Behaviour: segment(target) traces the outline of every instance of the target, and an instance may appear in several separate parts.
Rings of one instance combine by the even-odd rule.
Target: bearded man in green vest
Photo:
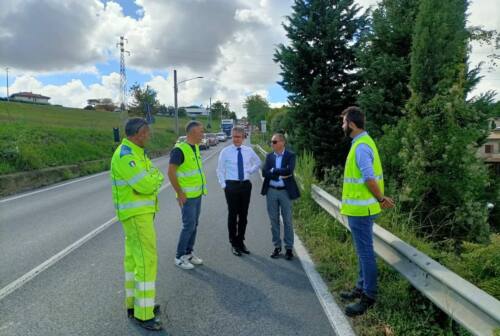
[[[175,260],[175,265],[183,269],[193,269],[195,265],[201,265],[204,261],[194,254],[194,247],[201,208],[201,200],[202,196],[207,194],[206,178],[203,169],[202,159],[200,153],[199,144],[203,138],[204,134],[203,125],[197,121],[190,121],[186,127],[186,141],[176,144],[170,155],[168,174],[171,184],[175,191],[182,215],[182,227],[179,238]]]
[[[343,123],[342,127],[346,135],[352,139],[351,147],[346,161],[343,184],[341,213],[347,217],[359,262],[359,275],[356,285],[351,291],[340,293],[341,298],[350,301],[358,300],[348,305],[345,311],[346,315],[351,316],[361,315],[375,303],[377,292],[377,272],[375,256],[373,245],[373,226],[374,220],[383,208],[391,208],[395,205],[391,198],[384,196],[384,181],[381,160],[375,143],[365,130],[365,116],[359,108],[352,106],[342,112]]]
[[[131,118],[125,126],[126,137],[115,151],[111,161],[112,194],[117,216],[121,222],[125,235],[125,256],[124,260],[126,304],[129,318],[133,319],[142,327],[149,330],[157,331],[162,329],[162,324],[160,318],[159,306],[155,304],[155,284],[157,272],[157,259],[156,236],[154,224],[155,213],[159,210],[157,197],[164,178],[162,174],[152,163],[145,153],[144,148],[150,137],[150,130],[145,120],[141,118]]]

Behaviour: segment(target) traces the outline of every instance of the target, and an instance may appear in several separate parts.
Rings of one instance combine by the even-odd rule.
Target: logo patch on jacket
[[[132,149],[129,147],[125,145],[122,145],[120,153],[120,158],[126,155],[131,155],[132,153]]]
[[[133,160],[129,162],[129,164],[132,168],[136,167],[136,165],[135,160],[134,162]]]

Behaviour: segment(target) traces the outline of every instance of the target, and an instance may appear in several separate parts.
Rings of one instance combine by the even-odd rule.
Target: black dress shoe
[[[292,250],[293,249],[286,249],[286,251],[285,256],[286,260],[292,260],[294,256]]]
[[[155,316],[157,316],[161,314],[160,306],[159,304],[155,304],[153,312]],[[127,309],[127,315],[130,319],[134,318],[134,308],[131,308]]]
[[[339,296],[343,299],[347,301],[352,301],[356,299],[361,298],[363,292],[361,291],[363,290],[356,287],[350,291],[346,291],[340,292]]]
[[[272,258],[277,258],[279,257],[281,252],[281,248],[277,247],[276,247],[273,252],[270,256]]]
[[[143,321],[138,319],[134,319],[137,324],[141,327],[148,330],[153,331],[161,331],[163,328],[162,323],[159,317],[155,316],[154,318],[147,320]]]
[[[242,255],[240,251],[237,247],[232,246],[231,249],[232,253],[236,256],[240,256]]]
[[[239,245],[239,251],[246,254],[250,254],[250,252],[245,245],[245,244],[242,243],[240,247]]]
[[[350,304],[346,307],[345,312],[347,316],[352,317],[364,314],[369,308],[375,304],[375,300],[367,296],[363,293],[359,301],[355,303]]]

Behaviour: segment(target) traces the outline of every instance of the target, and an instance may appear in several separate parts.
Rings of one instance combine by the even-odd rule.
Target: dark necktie
[[[241,151],[241,147],[239,147],[238,149],[237,147],[238,154],[238,158],[237,162],[238,168],[238,179],[241,181],[245,180],[244,179],[244,174],[243,161],[243,157]]]

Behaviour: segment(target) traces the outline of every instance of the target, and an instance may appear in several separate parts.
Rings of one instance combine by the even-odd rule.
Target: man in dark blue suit
[[[272,240],[274,248],[271,258],[277,258],[281,255],[282,243],[280,235],[280,211],[283,218],[284,230],[284,235],[283,239],[286,251],[285,256],[287,260],[293,259],[293,252],[294,234],[292,222],[292,201],[300,197],[299,189],[293,175],[294,173],[296,158],[295,154],[285,148],[286,140],[283,134],[278,133],[273,135],[271,143],[274,152],[269,153],[266,158],[265,164],[262,170],[264,181],[261,194],[266,195],[268,215],[269,215],[271,224]]]

